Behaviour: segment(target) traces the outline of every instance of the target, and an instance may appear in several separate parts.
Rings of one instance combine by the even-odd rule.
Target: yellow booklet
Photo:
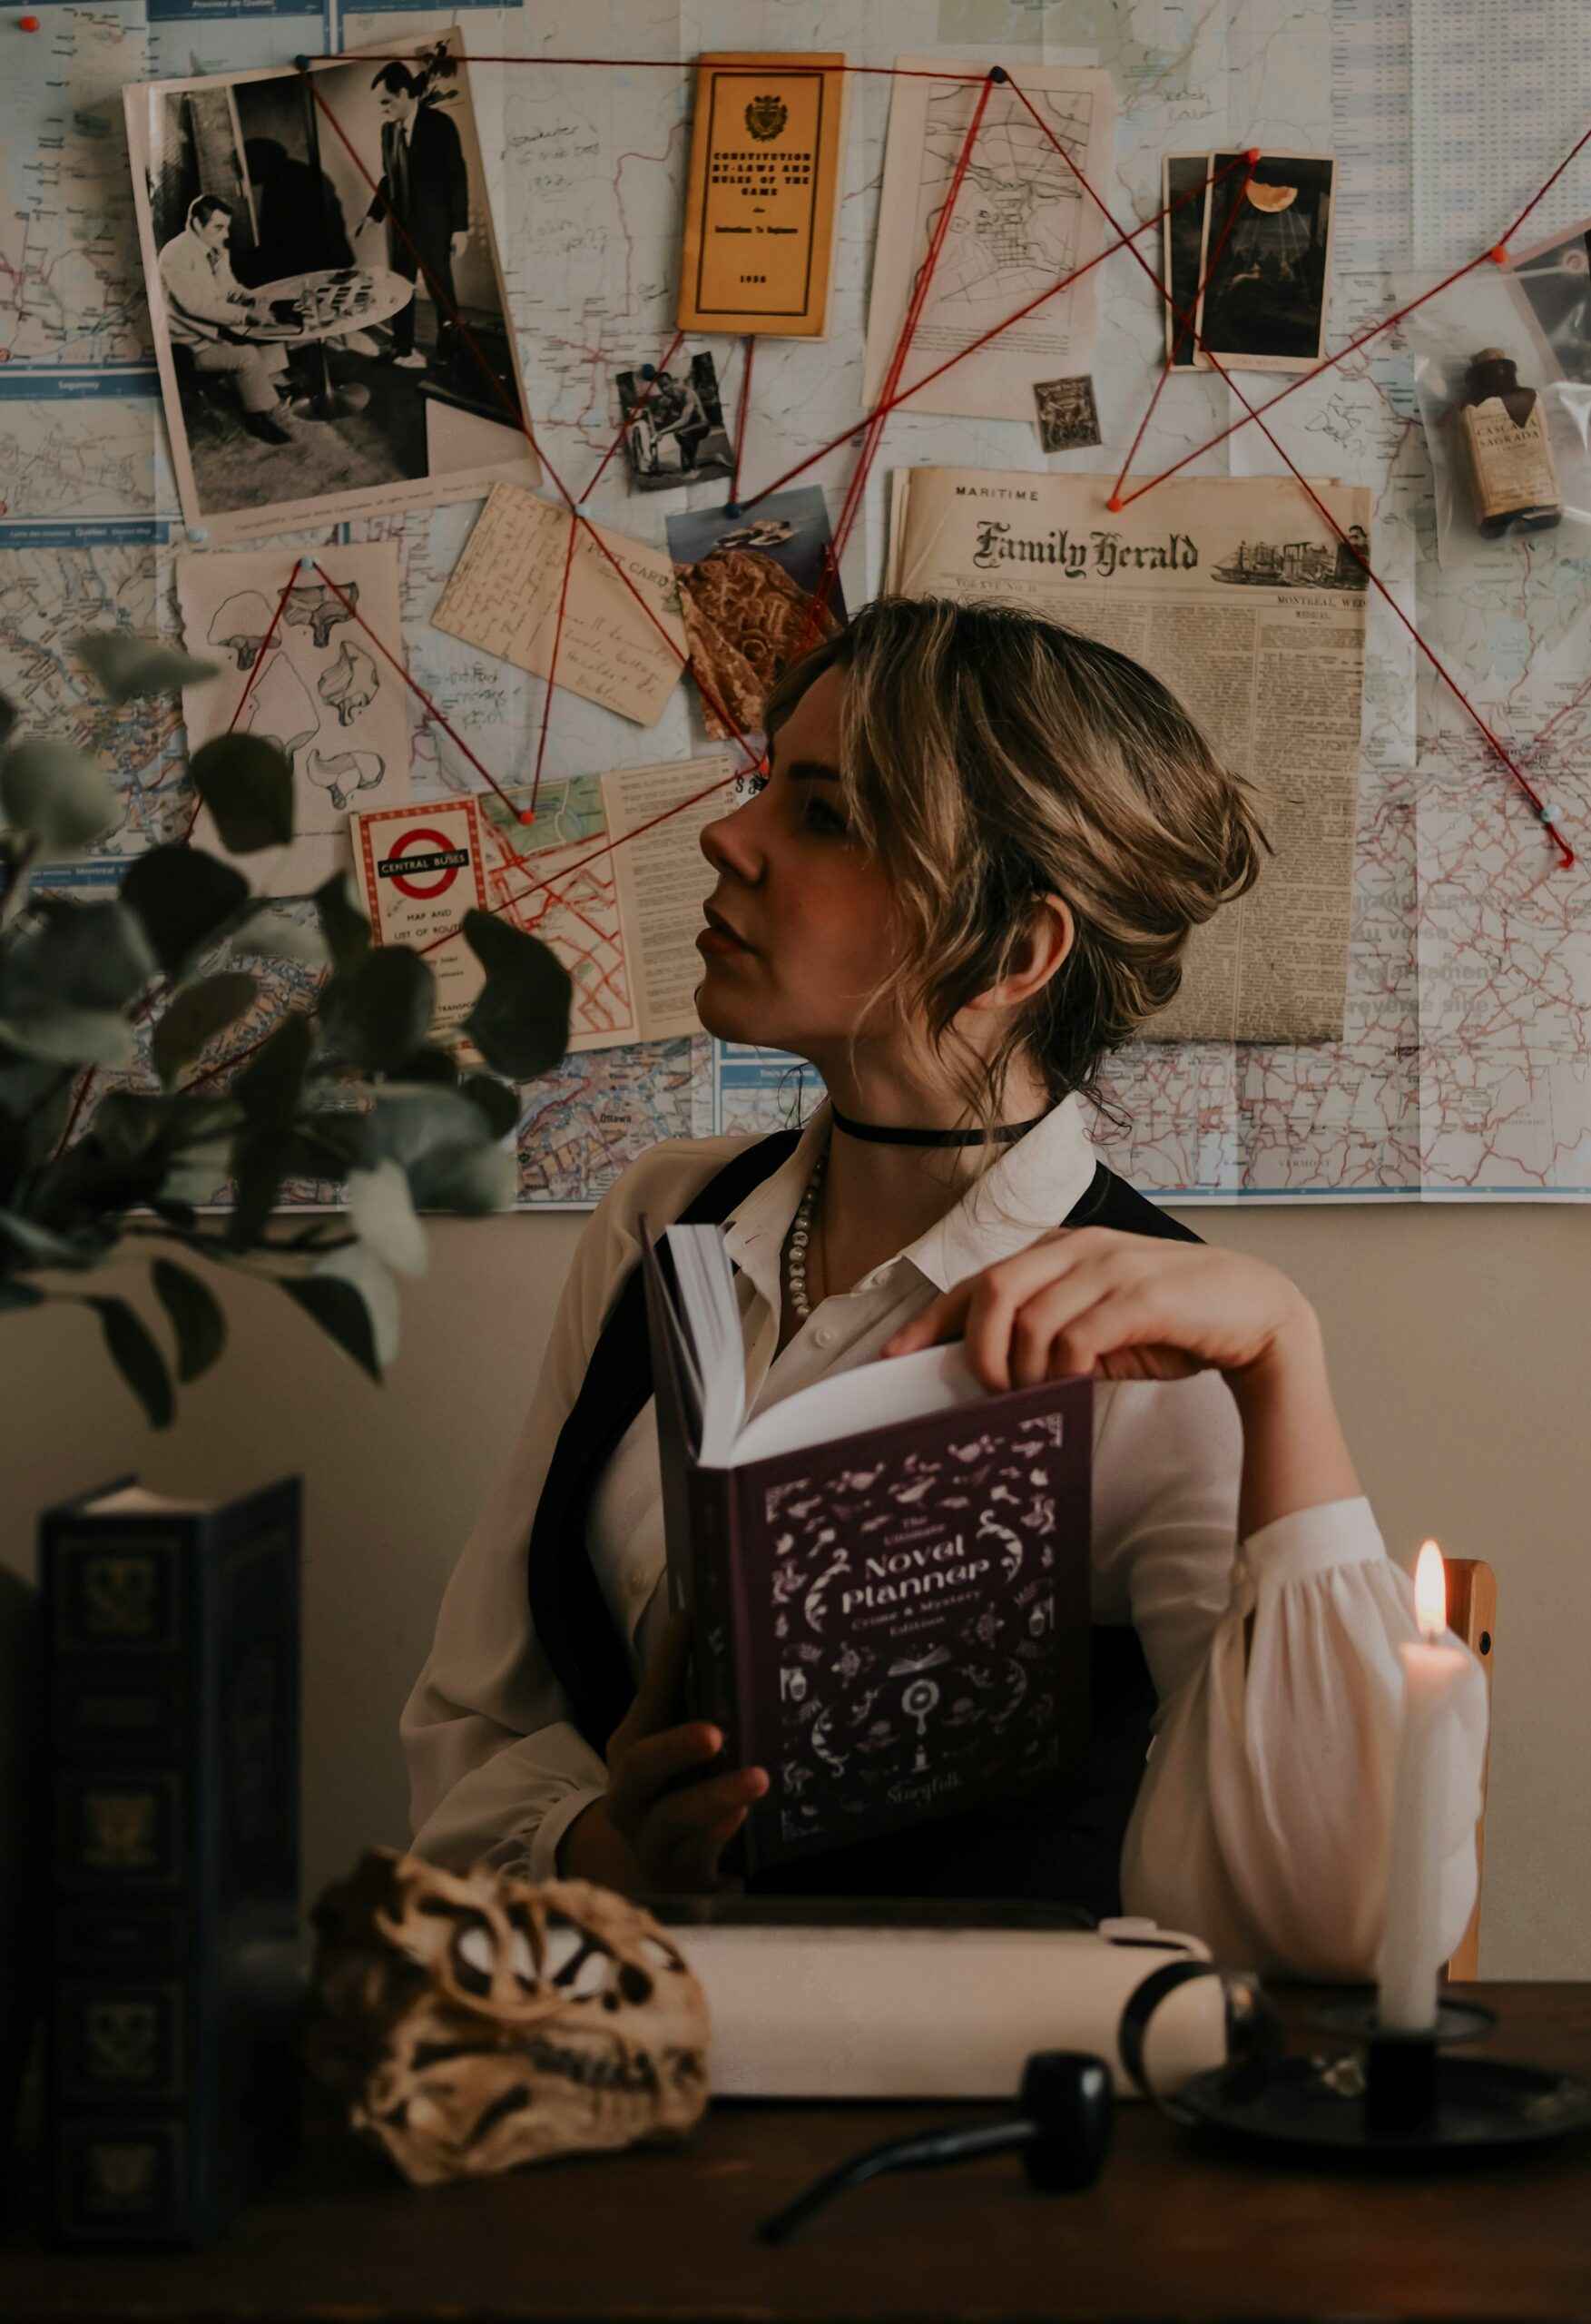
[[[680,330],[810,339],[828,335],[847,77],[842,54],[716,53],[699,59],[677,320]]]

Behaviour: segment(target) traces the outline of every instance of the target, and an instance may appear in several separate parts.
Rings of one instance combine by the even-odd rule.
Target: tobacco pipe
[[[839,2192],[888,2171],[934,2167],[1018,2150],[1030,2184],[1047,2191],[1078,2191],[1091,2185],[1097,2177],[1108,2146],[1113,2121],[1113,2087],[1110,2069],[1102,2058],[1084,2052],[1050,2051],[1032,2053],[1025,2065],[1015,2117],[973,2125],[952,2124],[869,2149],[825,2175],[801,2195],[761,2224],[758,2236],[763,2242],[781,2243]]]

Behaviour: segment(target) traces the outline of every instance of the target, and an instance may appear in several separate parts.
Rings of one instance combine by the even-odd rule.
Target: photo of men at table
[[[188,517],[272,510],[347,512],[350,498],[503,462],[535,468],[520,424],[523,401],[466,76],[439,51],[421,64],[363,59],[315,73],[266,72],[149,85],[128,92],[129,133],[148,208],[140,207],[153,328],[170,359],[161,369]]]

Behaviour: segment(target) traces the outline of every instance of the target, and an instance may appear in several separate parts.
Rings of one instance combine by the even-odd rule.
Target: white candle
[[[1428,1540],[1419,1552],[1415,1579],[1416,1610],[1423,1637],[1398,1648],[1404,1674],[1404,1717],[1395,1774],[1388,1871],[1386,1918],[1380,1958],[1379,2024],[1388,2031],[1429,2032],[1436,2024],[1442,1943],[1439,1929],[1447,1748],[1451,1736],[1447,1709],[1470,1659],[1463,1647],[1439,1644],[1446,1621],[1446,1578],[1438,1543]]]

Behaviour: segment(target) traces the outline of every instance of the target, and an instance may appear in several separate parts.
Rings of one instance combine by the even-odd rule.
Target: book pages
[[[1112,516],[1107,478],[916,468],[893,474],[889,587],[902,594],[1020,601],[1141,661],[1183,702],[1227,769],[1256,784],[1258,816],[1273,849],[1253,890],[1193,932],[1178,998],[1142,1029],[1145,1039],[1291,1042],[1341,1039],[1344,1032],[1364,655],[1366,574],[1289,478],[1174,480]],[[1321,483],[1311,486],[1362,554],[1369,538],[1370,492]]]

